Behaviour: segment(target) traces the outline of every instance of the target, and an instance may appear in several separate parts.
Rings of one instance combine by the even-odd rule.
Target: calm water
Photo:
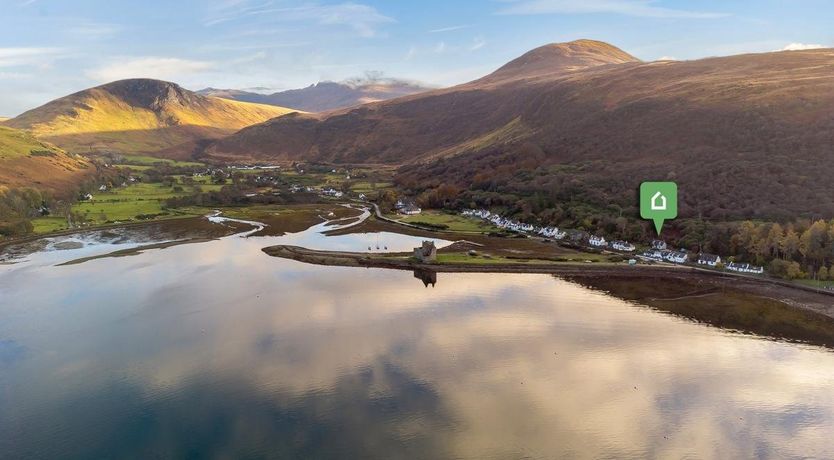
[[[409,272],[312,266],[266,256],[260,248],[281,242],[324,248],[366,250],[369,245],[404,251],[420,240],[394,234],[323,237],[316,230],[278,238],[226,238],[216,241],[150,250],[137,255],[93,260],[69,267],[55,264],[115,249],[92,244],[73,250],[39,252],[14,265],[0,265],[0,458],[687,458],[834,458],[834,353],[825,349],[735,334],[655,311],[546,275],[439,274],[437,286],[427,288]]]

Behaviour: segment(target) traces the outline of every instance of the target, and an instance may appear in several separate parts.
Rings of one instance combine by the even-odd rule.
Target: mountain
[[[751,54],[689,61],[640,62],[610,45],[585,40],[535,49],[480,80],[454,87],[322,115],[295,114],[249,127],[212,145],[202,154],[217,158],[298,159],[316,161],[401,164],[398,183],[419,193],[448,184],[467,191],[481,203],[492,193],[494,205],[511,205],[523,197],[537,197],[540,208],[557,207],[578,197],[591,206],[634,211],[638,182],[650,179],[676,180],[681,190],[681,215],[719,218],[834,215],[834,196],[827,192],[834,169],[834,49]]]
[[[172,152],[182,145],[181,155],[188,155],[192,144],[204,139],[216,139],[244,127],[286,114],[292,110],[281,107],[240,102],[200,95],[169,82],[147,79],[132,79],[117,81],[62,97],[4,122],[6,126],[29,130],[38,138],[50,141],[70,152],[81,153],[112,151],[123,153],[156,153],[167,149]]]
[[[76,183],[85,176],[93,172],[91,165],[82,157],[69,154],[51,144],[40,141],[27,132],[0,125],[0,193],[5,189],[21,187],[34,187],[55,192],[62,192],[69,189],[70,185]]]
[[[311,112],[320,112],[351,107],[367,103],[386,100],[427,91],[429,89],[418,84],[394,79],[358,79],[339,83],[335,82],[323,82],[301,89],[290,90],[271,94],[263,94],[241,90],[208,88],[198,91],[200,94],[241,101],[289,107],[302,111]]]

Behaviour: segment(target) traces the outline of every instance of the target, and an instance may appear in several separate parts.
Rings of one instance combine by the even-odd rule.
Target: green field
[[[81,201],[72,206],[72,211],[84,215],[88,223],[95,224],[101,224],[111,222],[124,222],[142,220],[141,216],[163,217],[159,215],[168,213],[163,208],[165,201],[170,198],[188,195],[194,193],[193,187],[179,185],[183,188],[183,192],[175,192],[172,187],[168,187],[158,183],[136,183],[125,187],[119,187],[103,192],[93,193],[93,199],[89,201]],[[66,229],[67,223],[64,217],[49,216],[37,218],[32,221],[35,233],[46,233]],[[216,190],[222,187],[221,184],[198,184],[203,191]],[[183,215],[178,211],[170,215]]]
[[[375,192],[380,190],[390,188],[394,185],[390,182],[382,182],[372,183],[368,181],[363,180],[355,182],[351,186],[351,191],[357,193],[366,193]]]
[[[123,162],[122,166],[138,165],[139,166],[153,166],[154,164],[163,163],[173,166],[206,166],[203,163],[190,161],[182,161],[160,158],[143,155],[123,155]]]
[[[405,216],[397,216],[393,218],[403,222],[414,224],[424,223],[434,225],[444,225],[448,231],[470,233],[481,233],[499,230],[496,227],[481,220],[469,218],[453,214],[449,214],[436,211],[425,211],[419,215]]]
[[[834,281],[829,280],[823,281],[808,279],[800,279],[798,280],[794,280],[795,283],[806,286],[823,289],[830,289],[834,288]]]

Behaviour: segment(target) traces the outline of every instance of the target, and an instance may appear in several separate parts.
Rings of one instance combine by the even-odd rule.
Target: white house
[[[755,266],[745,263],[744,264],[738,263],[729,263],[726,267],[728,270],[741,273],[762,274],[764,271],[763,267],[759,266]]]
[[[107,190],[107,186],[106,185],[102,185],[99,187],[99,191],[105,191]]]
[[[721,262],[720,256],[711,254],[701,253],[698,258],[697,263],[700,265],[704,265],[714,267]]]
[[[400,213],[406,215],[417,215],[421,213],[421,208],[415,205],[408,205],[398,210]]]
[[[678,264],[687,262],[688,256],[686,252],[680,251],[670,251],[663,257],[668,261],[674,263],[678,263]]]
[[[626,241],[615,241],[611,243],[612,249],[628,252],[632,252],[636,250],[636,247],[630,243]]]
[[[597,235],[592,235],[589,239],[588,243],[592,246],[599,247],[605,247],[607,244],[606,240],[602,237],[596,236]]]
[[[643,253],[642,256],[643,257],[657,261],[663,261],[664,259],[664,255],[662,251],[661,250],[653,249],[655,250],[650,250]]]
[[[667,249],[667,245],[665,241],[661,240],[653,240],[651,243],[651,248],[659,250],[663,250]]]

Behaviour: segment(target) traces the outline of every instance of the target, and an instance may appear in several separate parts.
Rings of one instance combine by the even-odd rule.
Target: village
[[[675,264],[694,264],[702,267],[714,269],[723,269],[737,273],[754,274],[764,274],[764,268],[746,263],[737,263],[733,261],[725,263],[719,255],[703,253],[695,255],[684,249],[670,249],[664,240],[653,240],[650,246],[640,253],[634,244],[622,240],[608,241],[603,237],[578,230],[561,230],[557,227],[547,226],[538,226],[517,221],[499,215],[484,209],[471,209],[462,211],[461,215],[466,217],[482,219],[499,228],[513,232],[555,240],[569,240],[575,244],[583,244],[593,249],[605,250],[627,254],[634,254],[634,258],[629,260],[630,265],[636,264],[640,260],[647,262],[663,262]]]

